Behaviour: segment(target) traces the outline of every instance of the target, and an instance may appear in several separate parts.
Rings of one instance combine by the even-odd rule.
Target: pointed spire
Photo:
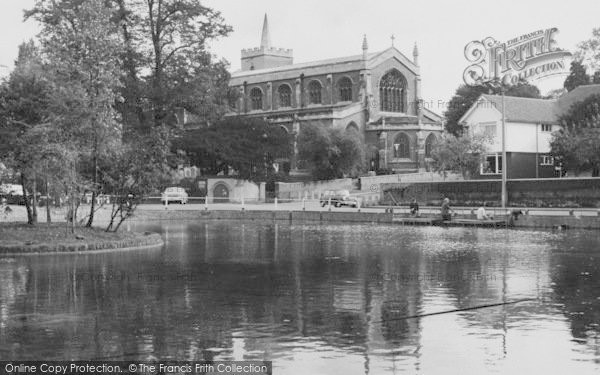
[[[366,34],[364,34],[363,39],[362,47],[363,53],[363,60],[366,60],[367,58],[368,48],[368,44]]]
[[[418,46],[417,48],[417,43],[415,42],[413,50],[413,60],[414,64],[418,66],[419,64],[418,59],[419,55]]]
[[[268,21],[267,14],[265,13],[262,32],[261,43],[261,48],[263,48],[267,49],[271,48],[271,42],[268,24]]]

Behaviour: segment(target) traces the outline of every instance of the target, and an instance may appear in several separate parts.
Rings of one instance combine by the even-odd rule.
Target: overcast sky
[[[367,35],[370,51],[384,50],[391,45],[391,35],[395,34],[395,46],[408,57],[412,58],[412,49],[415,42],[419,45],[423,93],[424,100],[435,102],[433,111],[442,112],[437,106],[438,101],[447,101],[462,82],[462,72],[468,64],[463,55],[464,47],[468,42],[491,36],[502,42],[539,29],[558,27],[560,31],[556,39],[561,48],[573,51],[579,42],[590,37],[593,27],[600,27],[600,0],[506,0],[502,1],[440,0],[306,0],[296,1],[274,0],[205,0],[204,4],[221,11],[228,24],[233,26],[234,32],[228,37],[213,43],[212,50],[215,54],[230,61],[232,70],[240,69],[240,49],[259,46],[264,13],[268,13],[273,46],[293,49],[295,63],[342,56],[360,54],[363,34]],[[22,10],[31,6],[34,0],[0,0],[3,7],[0,13],[0,64],[12,67],[19,43],[34,36],[37,28],[32,21],[22,23]],[[561,79],[537,83],[545,91],[562,86]],[[0,67],[0,74],[6,73],[7,69]]]

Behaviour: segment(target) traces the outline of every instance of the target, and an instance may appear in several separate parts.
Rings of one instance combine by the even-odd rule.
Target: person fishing
[[[420,216],[419,211],[419,206],[416,198],[413,198],[412,202],[410,203],[409,208],[410,215],[417,217]]]
[[[452,214],[453,212],[450,206],[450,201],[448,197],[444,198],[441,207],[441,212],[442,220],[446,221],[450,221],[452,218]]]

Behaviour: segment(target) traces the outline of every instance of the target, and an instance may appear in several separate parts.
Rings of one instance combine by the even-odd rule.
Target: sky
[[[203,4],[221,11],[226,21],[234,30],[229,36],[211,43],[211,49],[214,54],[230,62],[232,71],[240,69],[240,49],[259,46],[264,14],[268,14],[272,44],[277,47],[294,49],[294,62],[304,62],[344,56],[361,54],[363,34],[367,35],[370,52],[381,51],[391,46],[393,34],[395,47],[411,59],[414,43],[418,44],[422,83],[422,96],[426,103],[432,103],[432,110],[441,113],[457,87],[462,83],[462,73],[468,64],[464,56],[464,48],[467,43],[491,36],[502,42],[541,29],[556,27],[561,31],[556,38],[559,47],[573,52],[578,43],[591,37],[592,29],[600,26],[600,0],[507,0],[501,1],[449,0],[304,0],[298,1],[276,0],[203,0]],[[12,68],[19,43],[35,36],[38,28],[33,21],[22,22],[23,9],[30,7],[34,0],[0,0],[3,7],[0,17],[0,64]],[[535,82],[545,92],[562,86],[563,78]],[[0,66],[0,75],[6,75],[9,70]]]

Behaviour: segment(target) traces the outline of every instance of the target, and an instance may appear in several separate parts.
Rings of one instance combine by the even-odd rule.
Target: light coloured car
[[[324,207],[329,204],[338,207],[346,206],[355,208],[358,207],[358,199],[354,197],[350,196],[350,192],[347,190],[338,190],[336,191],[325,191],[320,200],[320,206]]]
[[[173,202],[177,202],[181,204],[186,204],[188,201],[188,195],[184,188],[180,187],[167,187],[161,196],[161,204],[168,204]]]

